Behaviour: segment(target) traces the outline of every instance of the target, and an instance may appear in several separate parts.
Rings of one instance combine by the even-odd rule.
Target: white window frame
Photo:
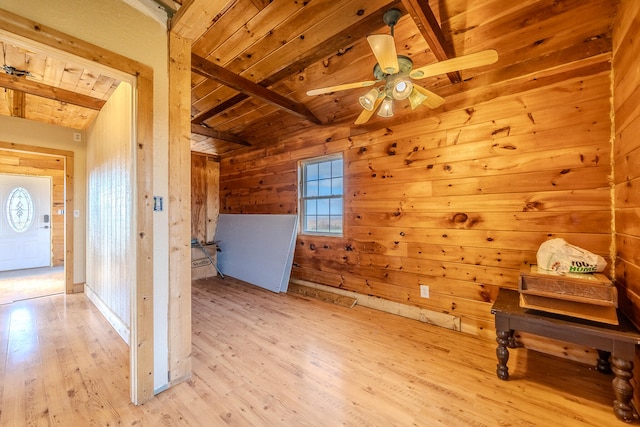
[[[313,158],[299,162],[299,186],[298,190],[299,198],[299,234],[342,237],[344,233],[344,157],[342,153]],[[339,195],[335,194],[328,195],[306,196],[307,185],[309,181],[307,179],[307,166],[335,161],[336,160],[341,160],[343,165],[340,177],[331,175],[331,180],[340,178],[342,182]],[[340,210],[340,221],[341,223],[339,231],[316,231],[306,229],[306,220],[307,216],[306,207],[306,202],[310,200],[328,200],[326,199],[340,200],[341,209]]]

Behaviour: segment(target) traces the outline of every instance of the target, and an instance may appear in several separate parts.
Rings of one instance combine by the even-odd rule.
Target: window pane
[[[335,177],[342,177],[343,175],[343,159],[339,159],[337,160],[332,161],[332,176]]]
[[[318,181],[311,181],[306,183],[306,188],[305,197],[316,197],[319,195],[318,186]]]
[[[305,216],[305,231],[313,231],[313,232],[317,231],[316,217],[314,216]]]
[[[314,164],[310,164],[306,166],[306,180],[308,181],[313,180],[317,180],[318,178],[318,164],[316,163]]]
[[[305,205],[305,215],[316,215],[317,213],[317,202],[314,198],[313,200],[306,200]]]
[[[343,179],[341,178],[336,178],[332,180],[332,195],[342,195],[343,193]]]
[[[342,215],[343,209],[343,200],[340,198],[333,198],[331,199],[330,200],[330,214],[333,215],[339,214]]]
[[[318,215],[329,215],[330,213],[330,199],[320,199],[318,200],[317,201],[317,206],[318,212],[317,210]]]
[[[330,225],[330,218],[328,215],[324,216],[319,215],[317,218],[317,231],[320,232],[329,232],[330,230],[329,223]]]
[[[342,232],[342,215],[338,216],[331,215],[331,225],[330,223],[331,228],[331,232]]]
[[[16,232],[24,232],[29,230],[33,222],[34,208],[32,198],[29,192],[25,189],[21,187],[15,187],[10,193],[7,199],[6,206],[6,212],[7,220],[11,228]]]
[[[319,164],[319,179],[326,179],[331,178],[331,162],[324,162]]]
[[[318,190],[318,195],[321,196],[329,196],[331,195],[332,187],[332,180],[330,179],[321,179],[318,183],[319,187]]]

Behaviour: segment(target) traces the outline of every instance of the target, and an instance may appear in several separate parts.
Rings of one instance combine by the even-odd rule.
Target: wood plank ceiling
[[[0,32],[0,48],[2,59],[0,66],[0,115],[19,117],[46,123],[59,125],[76,129],[83,129],[92,122],[106,101],[120,83],[118,79],[63,56],[27,43],[15,40]]]
[[[438,113],[478,98],[478,102],[507,91],[517,78],[552,69],[560,54],[564,63],[597,56],[611,50],[611,29],[613,16],[602,17],[598,37],[581,38],[580,22],[564,25],[563,12],[571,9],[575,14],[588,3],[610,0],[531,0],[512,2],[497,0],[256,0],[195,0],[180,2],[154,0],[173,15],[172,31],[192,42],[192,151],[221,155],[268,146],[281,138],[303,133],[314,126],[348,126],[353,135],[425,117],[437,117]],[[32,76],[24,78],[0,72],[0,86],[5,88],[0,99],[0,114],[13,115],[81,129],[93,120],[97,111],[119,83],[117,79],[1,38],[4,65],[29,72]],[[311,89],[373,79],[373,70],[376,60],[366,40],[368,34],[389,34],[389,29],[382,20],[383,13],[393,7],[400,9],[403,14],[395,28],[395,44],[398,54],[410,57],[416,67],[488,49],[495,49],[500,57],[497,63],[422,79],[419,84],[445,98],[445,104],[433,110],[423,105],[411,111],[408,100],[396,101],[394,118],[382,118],[375,115],[364,125],[352,124],[362,111],[358,99],[368,88],[347,90],[310,97],[305,93]]]
[[[353,136],[400,123],[432,116],[436,122],[438,113],[465,104],[475,97],[480,103],[488,96],[501,96],[520,77],[539,73],[541,78],[563,55],[562,64],[610,52],[613,15],[600,18],[599,36],[583,39],[579,21],[568,27],[562,17],[567,10],[579,15],[581,9],[590,10],[585,4],[605,0],[577,1],[530,0],[515,2],[496,0],[349,0],[273,1],[247,0],[194,0],[186,4],[173,18],[173,31],[192,42],[192,133],[192,150],[223,155],[268,146],[281,139],[300,134],[315,126],[334,126],[342,131],[346,125]],[[419,80],[419,84],[445,98],[445,104],[435,109],[421,106],[412,111],[407,100],[395,102],[396,113],[393,118],[382,118],[375,115],[364,125],[352,124],[362,111],[358,100],[369,88],[353,89],[309,97],[306,92],[311,89],[373,79],[372,71],[376,61],[366,40],[366,35],[390,33],[381,16],[392,6],[404,12],[395,29],[395,43],[398,54],[409,56],[416,67],[488,49],[497,49],[500,58],[497,63]]]

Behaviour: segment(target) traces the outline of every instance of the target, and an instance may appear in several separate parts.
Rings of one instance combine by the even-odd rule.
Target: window
[[[7,199],[6,206],[6,214],[9,225],[16,232],[25,232],[31,227],[33,220],[34,208],[31,196],[27,190],[21,187],[15,187],[10,193]]]
[[[343,229],[343,162],[342,155],[309,160],[301,163],[301,169],[300,208],[303,233],[313,233],[333,235],[342,235]]]

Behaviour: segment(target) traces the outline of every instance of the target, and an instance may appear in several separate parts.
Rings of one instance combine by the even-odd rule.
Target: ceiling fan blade
[[[414,90],[415,90],[426,96],[426,99],[422,101],[422,105],[423,104],[430,108],[437,108],[444,104],[445,100],[438,95],[418,85],[414,84],[413,86]]]
[[[380,34],[376,35],[371,35],[366,38],[380,67],[385,74],[394,74],[399,71],[399,67],[395,43],[393,36],[386,34]]]
[[[377,81],[361,81],[363,82],[358,82],[339,85],[316,89],[310,90],[305,93],[310,96],[340,91],[350,89],[366,87],[373,86]]]
[[[382,102],[384,98],[384,96],[379,96],[375,101],[374,106],[372,110],[369,110],[363,109],[362,113],[359,116],[354,123],[355,124],[357,125],[366,123],[373,115],[376,111]]]
[[[420,79],[437,75],[495,63],[498,59],[498,52],[492,49],[466,55],[413,69],[410,74],[410,77],[414,79]]]

